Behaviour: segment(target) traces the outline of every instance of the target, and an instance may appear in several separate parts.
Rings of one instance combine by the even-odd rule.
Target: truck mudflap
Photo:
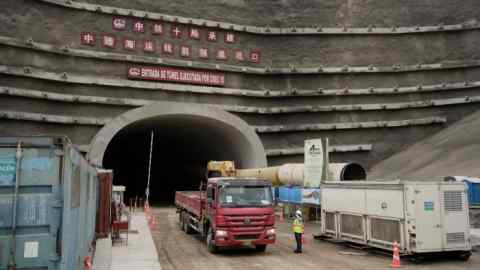
[[[217,231],[227,231],[226,237],[224,234],[218,235],[218,233],[215,234],[215,245],[220,247],[235,246],[254,245],[252,246],[259,245],[266,245],[275,243],[276,237],[274,233],[267,235],[267,231],[268,231],[274,228],[269,228],[259,231],[255,231],[239,232],[228,230],[224,230],[218,227]]]

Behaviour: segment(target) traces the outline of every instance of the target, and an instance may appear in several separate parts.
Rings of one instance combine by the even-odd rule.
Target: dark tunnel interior
[[[116,134],[109,144],[103,158],[103,166],[114,171],[114,185],[126,185],[125,198],[125,204],[131,198],[137,196],[144,198],[148,176],[148,166],[151,130],[154,132],[150,187],[150,204],[173,204],[175,191],[182,190],[198,190],[200,183],[205,177],[205,170],[208,160],[234,160],[237,167],[247,163],[251,153],[249,143],[236,128],[214,119],[188,115],[175,115],[173,116],[161,116],[136,122],[124,128]]]

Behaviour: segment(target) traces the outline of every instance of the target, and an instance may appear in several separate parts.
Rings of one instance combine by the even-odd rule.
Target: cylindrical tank
[[[251,169],[239,169],[235,172],[237,177],[256,177],[265,178],[271,181],[273,185],[296,185],[303,186],[304,180],[304,164],[285,164],[280,166]],[[329,181],[364,180],[366,179],[366,171],[359,163],[329,163]]]
[[[303,185],[304,173],[304,164],[287,164],[280,166],[277,173],[278,177],[281,182],[295,184],[299,185]],[[299,183],[301,184],[296,184]]]

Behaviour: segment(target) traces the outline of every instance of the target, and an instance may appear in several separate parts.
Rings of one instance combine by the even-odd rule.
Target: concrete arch
[[[176,123],[176,127],[187,129],[188,127],[182,126],[182,121],[187,125],[195,124],[195,128],[190,131],[192,137],[199,136],[204,138],[209,136],[209,131],[215,131],[216,135],[225,136],[224,141],[230,142],[229,149],[224,149],[224,151],[232,151],[240,158],[237,161],[238,165],[245,168],[256,167],[266,167],[267,161],[264,147],[260,139],[253,129],[244,121],[238,117],[225,111],[200,104],[169,102],[162,101],[153,104],[129,111],[115,118],[101,129],[95,136],[91,142],[87,156],[92,163],[98,166],[102,166],[105,153],[112,139],[121,131],[130,126],[154,125],[168,122],[172,127],[172,123]],[[214,148],[218,138],[213,135],[207,143],[211,143]]]

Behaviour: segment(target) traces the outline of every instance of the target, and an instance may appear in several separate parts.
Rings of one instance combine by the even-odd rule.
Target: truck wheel
[[[189,225],[189,218],[188,214],[186,214],[184,215],[183,226],[183,231],[187,234],[192,234],[194,232],[192,228]]]
[[[212,228],[210,227],[208,230],[206,241],[207,243],[207,247],[210,253],[215,254],[217,252],[217,248],[215,244],[213,243],[214,241],[214,236]]]
[[[184,224],[184,213],[183,211],[179,213],[179,226],[181,230],[183,230]]]
[[[256,251],[261,252],[265,252],[267,245],[255,245],[255,247]]]

